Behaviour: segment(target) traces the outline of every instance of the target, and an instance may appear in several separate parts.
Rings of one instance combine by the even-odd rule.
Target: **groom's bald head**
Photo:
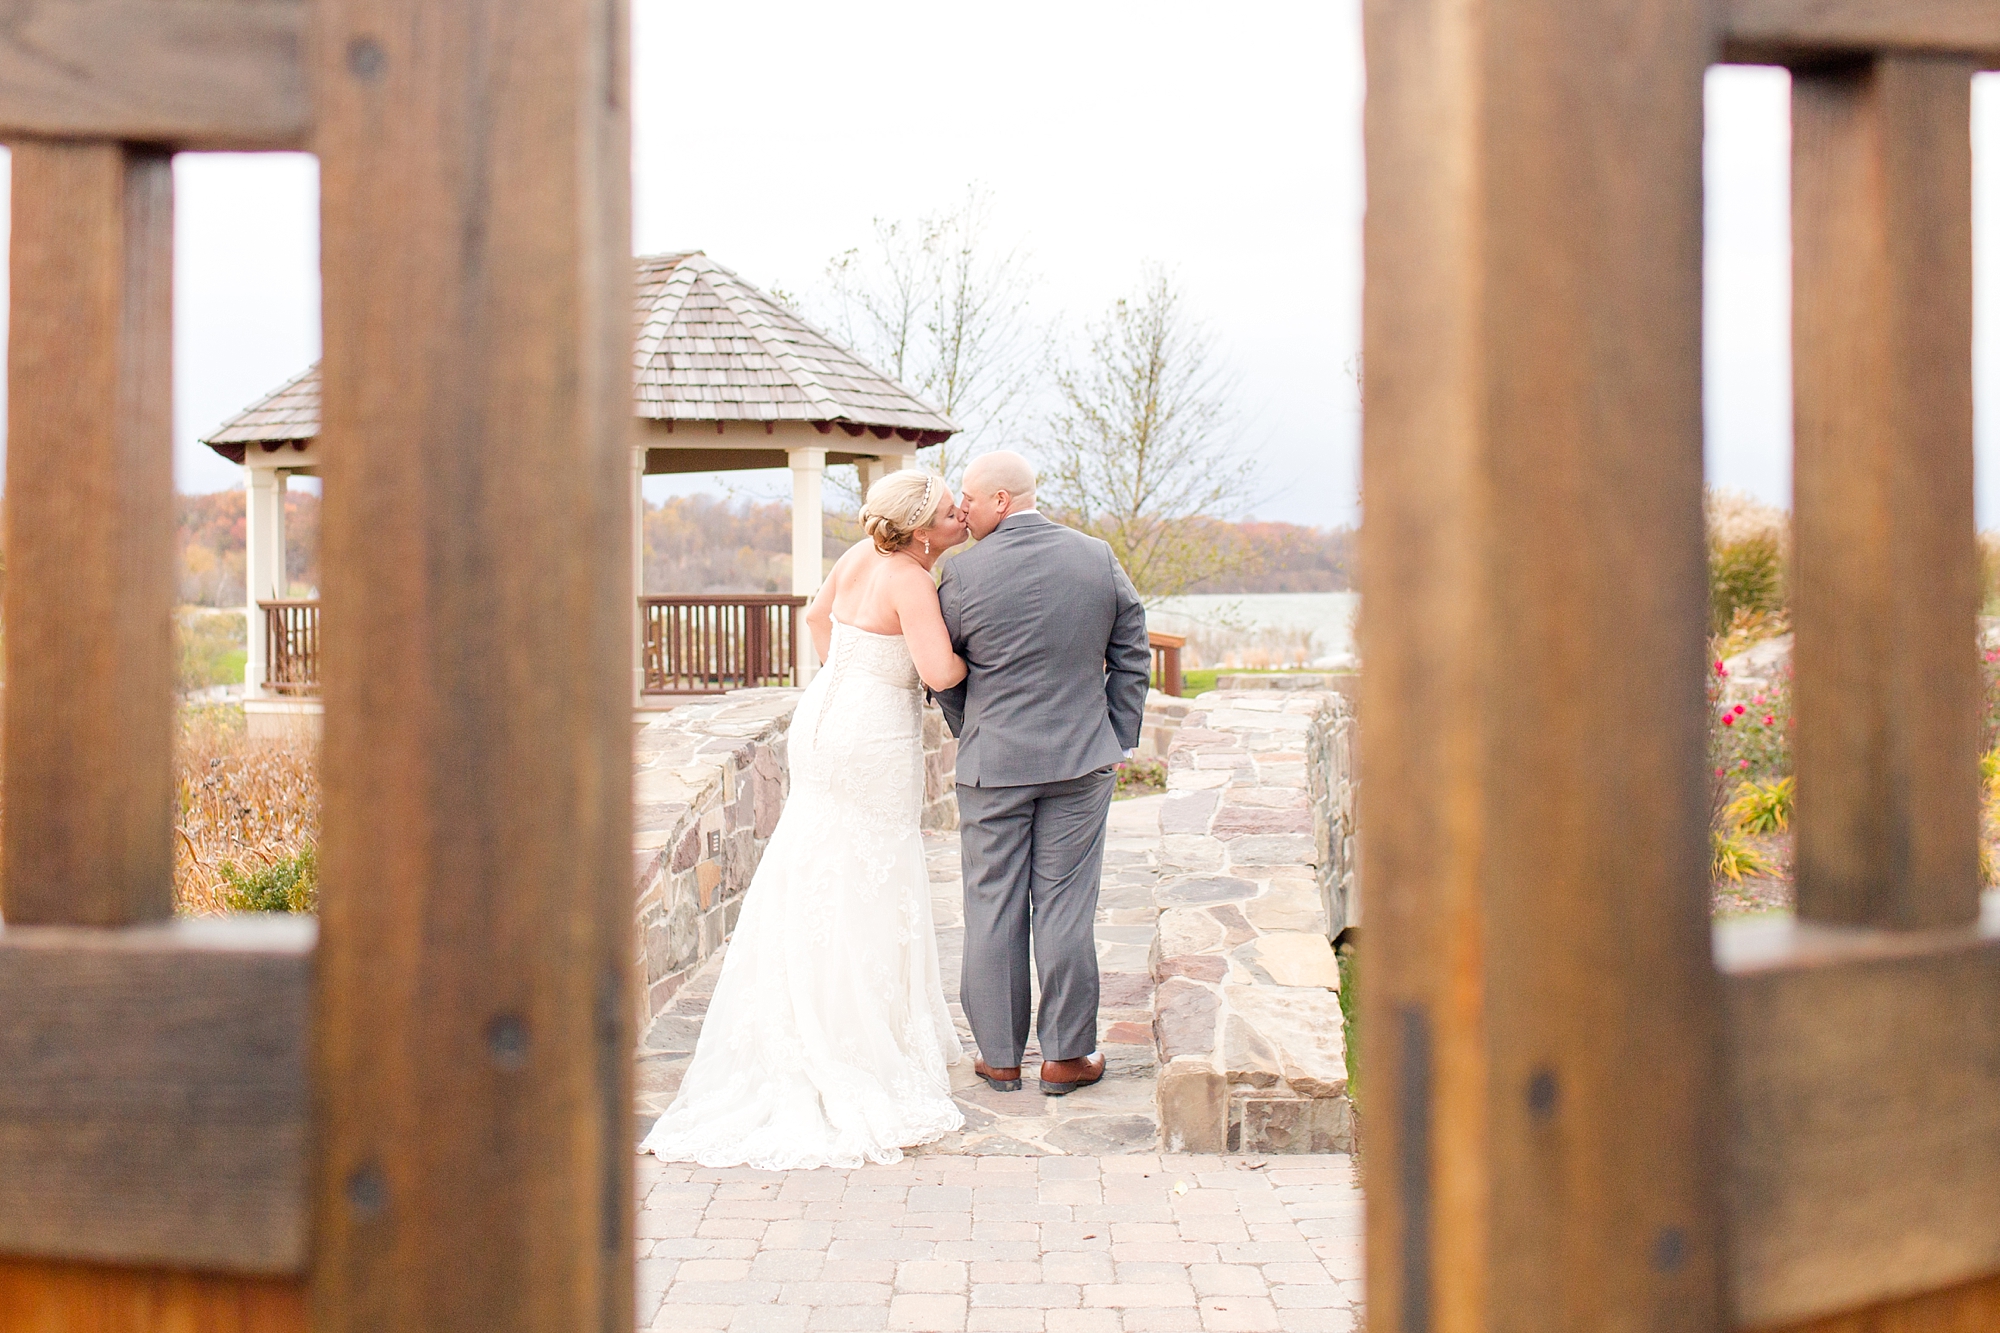
[[[1036,474],[1034,467],[1025,457],[1010,451],[997,451],[976,457],[965,471],[962,489],[964,516],[975,538],[985,538],[1007,515],[1033,510],[1035,506]]]

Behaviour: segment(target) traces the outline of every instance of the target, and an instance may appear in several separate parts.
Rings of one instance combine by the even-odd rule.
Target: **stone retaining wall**
[[[1161,1064],[1157,1091],[1163,1147],[1190,1152],[1326,1152],[1351,1150],[1353,1138],[1330,900],[1344,902],[1352,884],[1352,776],[1342,766],[1352,751],[1353,712],[1343,695],[1327,692],[1259,690],[1201,695],[1193,703],[1168,752],[1168,796],[1161,813],[1163,873],[1155,893],[1162,910],[1152,956],[1155,1026]]]
[[[920,826],[926,830],[956,830],[959,820],[955,789],[955,763],[958,741],[951,735],[942,713],[936,706],[926,703],[923,728],[926,788]]]
[[[712,699],[692,700],[655,716],[639,729],[635,747],[635,857],[639,964],[644,1002],[642,1025],[664,1010],[680,987],[716,951],[735,924],[746,889],[776,824],[789,788],[786,733],[801,690],[768,688],[738,691]]]
[[[1192,707],[1192,702],[1185,698],[1167,695],[1156,689],[1148,689],[1140,743],[1136,750],[1138,757],[1164,761],[1170,751],[1173,738]]]
[[[1345,691],[1328,695],[1328,716],[1308,733],[1308,795],[1315,814],[1315,864],[1323,905],[1327,913],[1329,938],[1336,938],[1346,929],[1360,926],[1358,794],[1358,726],[1352,694]]]
[[[766,687],[690,701],[659,714],[640,728],[635,748],[637,930],[646,1022],[665,1009],[679,988],[713,954],[734,928],[741,902],[790,791],[786,735],[802,690]],[[926,794],[922,820],[925,829],[956,829],[955,743],[937,709],[927,706],[924,725]]]

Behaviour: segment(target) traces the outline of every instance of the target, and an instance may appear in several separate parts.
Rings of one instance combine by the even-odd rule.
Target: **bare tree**
[[[1106,540],[1148,601],[1170,596],[1255,563],[1255,552],[1228,523],[1252,499],[1255,463],[1242,452],[1234,424],[1234,378],[1220,362],[1212,333],[1188,316],[1168,272],[1153,264],[1132,296],[1118,299],[1102,320],[1086,326],[1087,350],[1054,371],[1059,405],[1048,423],[1042,491],[1048,507],[1070,524]]]
[[[834,330],[876,366],[950,416],[962,430],[941,448],[937,464],[952,476],[977,452],[1018,442],[1040,370],[1039,339],[1029,311],[1034,281],[1020,249],[1001,249],[990,240],[990,197],[971,186],[959,208],[906,222],[875,219],[873,247],[850,249],[828,263]]]

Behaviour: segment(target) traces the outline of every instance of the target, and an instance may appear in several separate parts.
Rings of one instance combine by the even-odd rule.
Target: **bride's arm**
[[[966,663],[953,650],[940,607],[935,586],[919,567],[911,565],[906,573],[899,573],[895,583],[894,598],[902,632],[916,668],[925,685],[934,691],[947,689],[961,682],[967,674]]]
[[[819,661],[825,663],[830,652],[833,601],[844,569],[848,564],[854,548],[850,548],[836,563],[805,612],[804,618]]]

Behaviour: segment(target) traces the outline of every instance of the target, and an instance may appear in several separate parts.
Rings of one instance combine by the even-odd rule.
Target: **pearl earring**
[[[923,548],[926,555],[930,554],[930,544],[927,537],[923,539]]]

